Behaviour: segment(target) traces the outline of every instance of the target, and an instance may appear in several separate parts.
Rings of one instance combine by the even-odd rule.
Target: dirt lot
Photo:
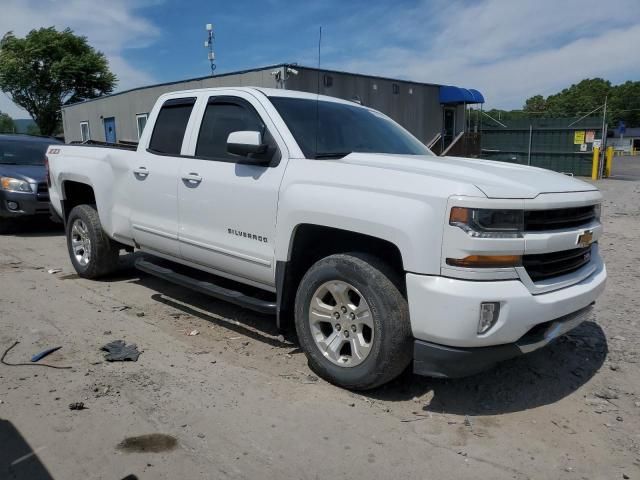
[[[121,479],[131,474],[141,478],[310,478],[487,478],[640,479],[640,356],[638,314],[640,306],[640,160],[617,163],[615,178],[598,182],[605,195],[604,221],[607,233],[601,244],[609,272],[608,290],[597,304],[595,318],[548,348],[465,380],[435,380],[407,374],[384,388],[362,395],[340,390],[314,377],[293,337],[279,339],[272,318],[259,316],[140,274],[127,267],[109,281],[96,282],[77,279],[68,260],[62,234],[59,230],[34,227],[0,238],[0,351],[20,342],[6,357],[7,362],[28,362],[32,355],[50,346],[63,346],[43,362],[72,369],[0,365],[0,478]],[[137,362],[105,363],[100,347],[115,338],[136,343],[143,352]],[[124,439],[145,434],[164,434],[136,443]],[[71,402],[84,402],[86,410],[70,411]]]

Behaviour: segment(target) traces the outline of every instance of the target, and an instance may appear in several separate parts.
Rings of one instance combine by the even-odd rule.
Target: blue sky
[[[107,55],[111,66],[120,79],[118,90],[154,83],[207,75],[209,68],[204,46],[206,22],[215,24],[218,73],[292,61],[313,66],[317,61],[318,26],[323,26],[322,65],[328,68],[476,88],[484,93],[488,107],[520,108],[526,98],[538,93],[547,95],[586,77],[602,76],[616,83],[626,80],[640,80],[638,0],[445,0],[345,1],[331,0],[310,2],[281,0],[217,1],[139,0],[2,0],[1,34],[12,29],[18,36],[40,26],[70,27]],[[15,117],[27,117],[6,96],[0,95],[0,109]]]

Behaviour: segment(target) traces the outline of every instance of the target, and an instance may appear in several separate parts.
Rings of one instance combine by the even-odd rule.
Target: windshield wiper
[[[316,153],[314,157],[316,159],[325,159],[338,158],[342,158],[352,153],[353,152],[319,152],[321,153]]]
[[[0,162],[0,165],[18,165],[18,163],[14,162]]]

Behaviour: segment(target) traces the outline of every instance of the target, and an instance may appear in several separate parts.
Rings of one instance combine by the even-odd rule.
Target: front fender
[[[381,191],[374,191],[336,185],[296,183],[281,191],[278,213],[276,247],[276,260],[289,261],[296,228],[304,223],[341,229],[371,236],[390,242],[397,246],[401,254],[405,270],[418,273],[431,274],[439,274],[442,228],[446,206],[446,200],[426,202],[420,198]]]

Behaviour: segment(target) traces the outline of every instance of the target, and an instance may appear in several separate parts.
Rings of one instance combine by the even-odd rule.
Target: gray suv
[[[46,177],[45,154],[49,145],[61,142],[52,138],[10,134],[1,134],[0,139],[0,232],[9,228],[15,219],[37,215],[50,216],[49,194]]]

